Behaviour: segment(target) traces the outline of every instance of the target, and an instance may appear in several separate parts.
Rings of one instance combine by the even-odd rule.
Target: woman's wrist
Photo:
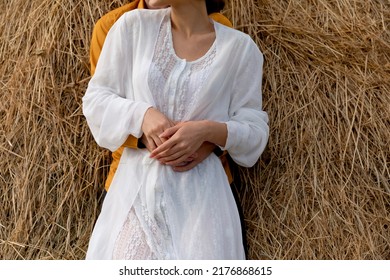
[[[204,128],[204,140],[215,144],[216,145],[223,147],[226,145],[227,135],[227,125],[224,123],[207,120],[202,120],[204,121],[201,121]]]

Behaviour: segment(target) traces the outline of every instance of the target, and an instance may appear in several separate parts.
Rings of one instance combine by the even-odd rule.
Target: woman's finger
[[[161,138],[169,138],[173,135],[179,130],[180,126],[178,125],[165,129],[163,133],[158,136]]]
[[[181,156],[173,160],[164,162],[167,166],[168,165],[176,166],[183,162],[187,160],[189,156],[187,153],[186,153]]]
[[[198,161],[196,160],[190,162],[185,165],[172,166],[173,170],[177,172],[183,172],[188,171],[190,170],[198,164]]]
[[[150,155],[151,158],[153,158],[157,156],[161,153],[168,150],[173,147],[176,143],[174,139],[170,138],[155,149],[154,149]]]
[[[156,147],[160,146],[163,142],[158,136],[153,136],[155,135],[151,136],[151,138],[152,138],[154,142]]]
[[[175,153],[176,154],[182,155],[185,151],[178,146],[180,145],[175,145],[170,148],[161,152],[154,157],[155,158],[161,161],[161,160],[165,160],[169,157],[174,157]],[[176,159],[178,156],[175,157]]]
[[[178,160],[179,158],[183,158],[186,153],[185,151],[180,150],[176,150],[175,152],[169,155],[158,158],[157,159],[161,162],[166,163]],[[184,161],[185,160],[188,160],[188,156],[187,155],[184,159],[183,161],[182,159],[179,163]]]
[[[152,151],[156,149],[157,147],[153,139],[149,138],[147,138],[147,144],[145,145],[149,151]]]

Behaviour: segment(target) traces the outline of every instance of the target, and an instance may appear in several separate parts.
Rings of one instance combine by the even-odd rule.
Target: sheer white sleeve
[[[226,144],[224,149],[228,151],[233,160],[238,164],[245,167],[251,167],[256,163],[267,144],[269,133],[268,120],[268,116],[266,112],[262,110],[262,97],[261,93],[262,79],[263,56],[251,38],[242,52],[242,59],[238,68],[237,74],[229,111],[229,121],[226,122],[228,133]]]
[[[110,30],[105,41],[97,66],[95,74],[90,81],[86,92],[83,98],[83,111],[94,138],[98,145],[113,151],[120,147],[126,140],[130,134],[138,138],[142,135],[141,128],[145,111],[152,106],[142,101],[135,101],[133,97],[132,74],[133,53],[132,48],[134,33],[137,29],[137,14],[129,16],[122,16],[113,26]]]

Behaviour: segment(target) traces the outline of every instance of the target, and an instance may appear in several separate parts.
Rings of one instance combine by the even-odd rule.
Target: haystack
[[[237,168],[236,180],[240,182],[240,196],[248,229],[249,257],[254,259],[390,259],[390,2],[382,0],[294,0],[290,1],[246,0],[231,0],[224,12],[238,29],[250,34],[265,55],[263,87],[264,108],[270,115],[271,135],[268,146],[257,165],[252,169]],[[110,160],[109,153],[94,143],[81,111],[81,100],[89,80],[88,50],[93,25],[100,16],[127,1],[90,0],[86,1],[11,0],[0,2],[0,91],[1,95],[0,110],[0,259],[83,259],[96,216],[100,210],[103,185]]]

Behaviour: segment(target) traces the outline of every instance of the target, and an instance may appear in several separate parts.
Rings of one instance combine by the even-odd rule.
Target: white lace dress
[[[254,164],[263,150],[268,137],[267,114],[261,110],[261,77],[262,57],[252,41],[238,31],[230,31],[215,22],[216,40],[207,53],[196,61],[188,62],[177,57],[173,48],[171,34],[170,9],[156,11],[136,11],[126,14],[114,25],[107,38],[94,76],[83,99],[83,111],[96,141],[102,146],[114,150],[122,144],[129,134],[139,137],[142,133],[140,128],[145,111],[152,105],[169,118],[176,121],[207,119],[226,122],[228,126],[228,139],[225,147],[237,162],[248,166]],[[154,159],[150,159],[147,150],[125,149],[112,184],[103,204],[102,211],[94,228],[87,254],[88,259],[244,259],[244,254],[239,217],[226,175],[219,159],[213,154],[190,171],[182,173],[174,172],[171,167],[162,165]],[[260,76],[253,78],[255,86],[244,86],[242,96],[234,96],[236,85],[231,83],[238,71],[248,71]],[[229,53],[242,44],[243,37],[247,42],[241,47],[244,52],[250,46],[252,58],[242,62],[233,55],[222,60],[219,54]],[[231,40],[232,33],[237,45],[224,50],[224,40]],[[246,70],[249,61],[256,62]]]

